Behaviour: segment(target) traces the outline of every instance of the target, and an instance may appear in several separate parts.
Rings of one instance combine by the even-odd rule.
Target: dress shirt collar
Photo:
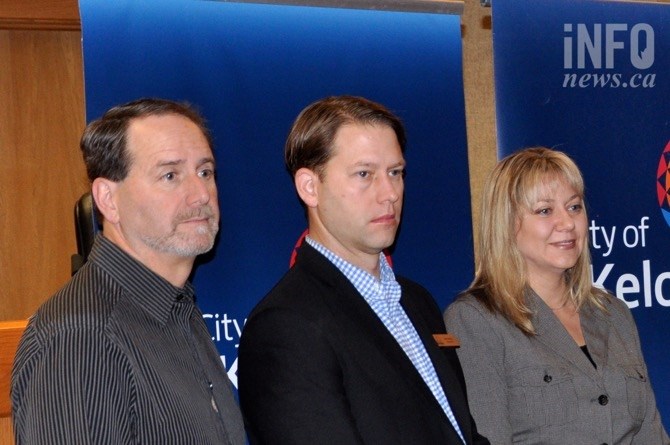
[[[174,305],[178,302],[193,302],[194,289],[188,281],[183,288],[176,287],[125,252],[102,234],[97,234],[88,261],[104,270],[108,274],[133,298],[138,298],[137,304],[163,325],[167,322]]]
[[[394,310],[399,303],[401,292],[400,287],[395,278],[394,273],[383,253],[379,253],[380,279],[378,279],[366,271],[346,261],[319,243],[308,236],[306,242],[325,257],[342,272],[345,276],[370,305],[377,310],[378,305],[382,304],[385,312]]]

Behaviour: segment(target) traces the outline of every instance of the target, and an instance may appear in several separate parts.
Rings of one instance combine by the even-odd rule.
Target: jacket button
[[[598,397],[598,401],[600,405],[604,406],[607,405],[609,400],[607,395],[602,395]]]
[[[543,380],[545,381],[543,382],[550,383],[552,380],[552,376],[548,375],[545,375]]]

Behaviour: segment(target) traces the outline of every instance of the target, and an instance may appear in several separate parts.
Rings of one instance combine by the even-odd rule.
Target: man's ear
[[[104,218],[104,219],[113,224],[116,224],[119,220],[119,216],[118,207],[115,199],[118,187],[118,183],[104,178],[96,178],[92,184],[92,195],[97,208]]]
[[[307,168],[301,168],[295,173],[294,180],[297,193],[307,207],[316,207],[318,204],[318,186],[320,182],[318,175],[313,171]]]

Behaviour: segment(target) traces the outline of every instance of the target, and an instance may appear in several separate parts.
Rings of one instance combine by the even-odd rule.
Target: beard
[[[219,227],[219,217],[215,213],[211,206],[204,206],[199,209],[178,214],[174,219],[172,223],[172,229],[168,234],[157,236],[145,235],[141,238],[145,244],[156,251],[173,254],[178,256],[187,257],[194,257],[212,250]],[[194,232],[188,232],[180,231],[180,225],[193,218],[208,218],[206,226],[198,226]]]

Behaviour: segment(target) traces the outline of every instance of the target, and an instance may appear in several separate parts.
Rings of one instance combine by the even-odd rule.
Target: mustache
[[[210,205],[206,205],[197,209],[195,209],[180,213],[176,216],[175,221],[179,223],[192,219],[196,218],[212,218],[215,216],[214,211]]]

